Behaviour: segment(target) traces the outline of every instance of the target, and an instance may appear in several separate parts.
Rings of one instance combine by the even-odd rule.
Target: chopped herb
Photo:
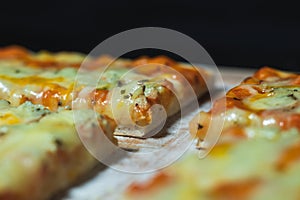
[[[63,143],[60,139],[56,138],[54,141],[57,147],[62,147]]]
[[[124,89],[120,91],[121,93],[122,94],[123,94],[127,91]]]
[[[203,125],[202,125],[198,123],[197,126],[197,130],[199,130],[203,128]]]
[[[130,95],[124,95],[123,98],[125,99],[129,99],[130,97]]]
[[[17,69],[16,68],[15,73],[20,73],[20,71],[21,70]]]
[[[298,100],[296,96],[293,94],[289,94],[288,97],[290,97],[294,100]]]
[[[123,85],[122,81],[118,80],[117,83],[117,87],[119,87],[123,86]]]

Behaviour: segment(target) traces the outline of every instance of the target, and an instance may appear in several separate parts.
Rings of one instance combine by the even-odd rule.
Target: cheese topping
[[[1,120],[0,131],[0,198],[5,197],[6,192],[11,192],[15,194],[21,195],[22,198],[27,199],[33,197],[48,196],[48,192],[56,191],[55,187],[63,188],[73,182],[83,171],[88,170],[96,163],[93,157],[84,148],[76,132],[73,119],[73,111],[60,109],[56,112],[52,112],[40,105],[35,105],[28,101],[17,107],[12,106],[6,101],[0,100],[0,116],[10,116],[5,120]],[[92,140],[94,136],[93,125],[88,123],[91,110],[82,110],[80,115],[82,119],[80,126],[84,127]],[[110,133],[114,130],[105,118],[99,116],[99,124],[105,132]],[[19,119],[12,123],[9,118]],[[27,184],[29,179],[34,179],[34,181]],[[53,179],[52,175],[57,175],[57,178]],[[57,180],[58,182],[53,182],[50,180]],[[42,195],[38,192],[45,192]],[[31,191],[36,189],[38,191]]]
[[[286,73],[276,70],[268,68],[263,68],[256,73],[253,77],[248,78],[238,86],[228,91],[226,97],[219,100],[215,103],[211,111],[206,114],[202,113],[194,119],[190,129],[192,133],[203,139],[210,124],[210,117],[225,117],[225,123],[222,131],[223,135],[229,135],[243,137],[261,137],[272,138],[280,136],[283,131],[296,129],[296,131],[300,131],[300,83],[297,82],[300,76],[295,74]],[[226,110],[220,106],[226,100]],[[197,123],[201,125],[202,129],[197,129]]]
[[[284,198],[291,199],[297,199],[299,185],[300,185],[299,175],[300,165],[300,157],[296,147],[300,144],[299,136],[289,132],[283,132],[287,137],[271,141],[264,138],[258,138],[251,140],[244,140],[237,143],[233,142],[219,144],[213,148],[212,152],[204,159],[199,159],[196,154],[190,154],[173,165],[160,172],[168,179],[159,181],[155,184],[143,183],[137,183],[128,188],[127,193],[127,199],[170,199],[174,200],[185,199],[195,200],[202,199],[214,200],[221,199],[277,199],[279,200]],[[276,166],[280,163],[282,159],[290,163],[285,167],[285,171],[280,170]],[[293,151],[293,155],[298,155],[292,159],[283,157],[285,151]]]
[[[193,153],[183,158],[173,165],[161,171],[156,177],[166,177],[153,184],[153,180],[157,180],[156,178],[145,183],[135,183],[128,188],[126,195],[127,199],[170,199],[174,200],[185,199],[195,200],[202,199],[212,200],[227,199],[271,200],[292,199],[299,199],[300,195],[299,191],[300,183],[299,175],[300,169],[300,81],[300,75],[281,72],[270,68],[262,68],[252,77],[247,79],[240,85],[230,90],[225,97],[216,102],[210,112],[202,112],[194,118],[190,125],[191,133],[197,136],[200,142],[204,137],[210,124],[211,117],[218,118],[225,117],[225,122],[219,142],[205,159],[199,159],[197,155]],[[226,100],[226,110],[220,105]],[[203,148],[200,143],[199,147]]]
[[[73,98],[77,109],[82,106],[84,108],[93,108],[103,115],[114,120],[113,110],[129,110],[132,121],[137,124],[144,125],[151,123],[152,115],[150,108],[153,104],[160,103],[170,115],[178,111],[178,107],[174,91],[177,97],[183,100],[185,96],[189,95],[184,87],[186,78],[198,96],[206,90],[203,79],[196,69],[175,62],[165,57],[159,57],[151,59],[147,58],[138,59],[133,61],[125,60],[121,59],[113,62],[105,72],[104,69],[113,59],[108,57],[94,58],[88,58],[85,64],[86,69],[82,70],[78,78],[79,82],[75,82],[77,70],[83,60],[84,56],[80,54],[70,53],[64,53],[52,54],[48,52],[41,52],[36,54],[30,53],[23,49],[14,47],[0,50],[0,98],[9,101],[13,106],[17,106],[27,101],[30,101],[35,104],[40,104],[54,112],[61,107],[71,109]],[[123,94],[118,94],[118,104],[112,105],[111,97],[114,92],[114,87],[120,87]],[[99,79],[98,84],[88,91],[89,85]],[[173,70],[177,70],[181,75],[174,76]],[[139,67],[140,64],[148,64],[147,67]],[[170,66],[172,69],[166,67],[162,67],[161,64]],[[145,87],[145,90],[139,91]]]
[[[150,107],[156,104],[161,104],[170,115],[178,111],[177,102],[172,90],[177,92],[179,98],[184,98],[187,94],[183,87],[185,79],[189,82],[197,95],[201,94],[206,91],[205,83],[198,71],[191,66],[187,67],[164,57],[151,58],[145,58],[133,61],[121,59],[113,62],[108,70],[103,72],[104,68],[114,60],[106,55],[100,58],[87,58],[83,55],[75,53],[59,53],[55,54],[47,52],[33,53],[18,47],[0,48],[0,195],[0,199],[46,199],[53,193],[74,183],[75,179],[95,165],[95,161],[92,157],[84,148],[76,133],[73,120],[73,112],[79,112],[82,124],[76,124],[85,134],[82,139],[92,141],[96,138],[95,129],[87,113],[93,112],[92,108],[96,110],[99,124],[111,141],[115,142],[112,133],[116,128],[116,122],[112,112],[112,106],[117,107],[117,114],[122,110],[129,110],[133,122],[140,125],[147,125],[152,119]],[[87,68],[75,82],[78,70],[85,58]],[[175,76],[167,70],[159,65],[166,64],[183,75]],[[140,61],[152,65],[139,71],[134,69]],[[117,89],[117,103],[113,104],[112,96]],[[96,87],[90,85],[103,73]],[[77,106],[71,107],[74,102],[81,102]],[[97,148],[99,144],[93,143],[93,147]],[[208,72],[201,75],[211,76]],[[126,120],[120,122],[127,124]]]

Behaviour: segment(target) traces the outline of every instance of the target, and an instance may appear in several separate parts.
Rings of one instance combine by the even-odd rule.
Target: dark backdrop
[[[159,1],[155,0],[149,1],[136,0],[132,1],[111,0],[101,1],[93,0],[80,1],[76,0],[70,1],[46,1],[2,1],[0,8],[0,46],[15,44],[22,45],[33,50],[47,49],[52,51],[69,50],[78,51],[87,53],[100,42],[112,35],[131,28],[146,26],[157,26],[175,29],[192,37],[204,46],[218,65],[257,67],[264,65],[268,65],[281,68],[300,71],[300,17],[299,6],[294,1],[266,1],[258,0],[222,1],[208,0],[204,1],[176,0]]]

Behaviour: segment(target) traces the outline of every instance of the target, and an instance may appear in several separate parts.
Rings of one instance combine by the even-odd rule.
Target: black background
[[[0,11],[0,46],[15,44],[22,45],[35,51],[43,49],[54,51],[66,50],[83,52],[87,53],[103,40],[119,32],[132,28],[148,26],[156,26],[174,29],[188,35],[198,41],[209,53],[218,65],[249,67],[258,67],[267,65],[283,69],[300,71],[300,10],[296,1],[264,1],[260,0],[220,1],[211,0],[201,1],[192,1],[188,0],[174,1],[148,1],[137,0],[131,1],[112,0],[102,1],[80,1],[76,0],[70,1],[47,1],[17,1],[1,2]]]

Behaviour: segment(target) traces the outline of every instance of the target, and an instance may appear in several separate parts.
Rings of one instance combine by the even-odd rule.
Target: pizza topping
[[[227,93],[228,98],[229,97],[233,96],[234,98],[243,99],[247,97],[252,96],[250,95],[254,92],[253,91],[251,88],[251,92],[248,87],[237,87],[232,89]]]
[[[74,83],[77,73],[76,67],[82,63],[84,57],[80,54],[68,53],[60,53],[54,54],[47,52],[42,52],[35,54],[21,48],[12,47],[0,50],[0,71],[2,72],[0,78],[0,97],[10,101],[15,106],[19,105],[27,101],[37,104],[41,104],[52,111],[56,111],[61,108],[72,109],[72,98],[76,109],[83,108],[93,108],[101,114],[113,119],[113,110],[112,106],[117,106],[116,110],[123,113],[129,111],[131,119],[125,119],[124,124],[129,120],[141,125],[145,125],[150,123],[152,114],[150,110],[151,106],[157,104],[161,104],[166,110],[169,115],[174,114],[178,109],[177,103],[174,92],[177,92],[177,96],[180,100],[187,95],[186,91],[183,87],[184,83],[183,80],[184,76],[191,84],[197,95],[204,91],[205,85],[203,80],[197,69],[176,62],[165,57],[147,58],[138,59],[133,61],[128,60],[113,60],[113,58],[105,56],[100,58],[87,58],[84,64],[87,68],[79,76],[79,83]],[[112,99],[113,91],[118,87],[122,89],[119,91],[120,97],[116,97],[117,100]],[[143,64],[149,64],[149,67],[139,68],[138,65]],[[90,86],[97,78],[99,80],[95,87]],[[174,69],[183,76],[174,75]],[[103,71],[108,63],[110,67]],[[161,68],[161,64],[170,66]],[[203,70],[203,76],[209,76]],[[47,66],[47,70],[43,69]],[[116,104],[111,102],[116,101]]]
[[[245,104],[250,108],[253,110],[264,110],[277,109],[286,107],[290,107],[294,105],[298,102],[298,95],[300,98],[300,93],[294,92],[293,90],[298,88],[292,87],[275,87],[277,88],[273,88],[273,92],[269,93],[265,93],[262,95],[256,95],[248,99],[244,99]]]
[[[130,195],[136,195],[138,196],[140,194],[151,193],[152,191],[153,190],[158,189],[171,182],[173,178],[169,175],[165,173],[159,173],[150,181],[146,183],[137,183],[131,184],[129,188],[127,189],[127,193]]]
[[[197,125],[197,130],[199,130],[203,128],[203,124],[202,126],[199,122]]]
[[[239,85],[228,91],[226,96],[220,99],[215,102],[212,109],[206,114],[201,113],[191,122],[190,129],[192,135],[197,135],[199,140],[203,140],[208,128],[197,129],[197,124],[204,124],[206,127],[210,125],[210,117],[224,117],[225,120],[223,128],[222,135],[230,135],[239,138],[251,138],[262,137],[270,139],[273,139],[279,136],[284,132],[293,132],[293,129],[300,131],[300,91],[299,85],[295,84],[295,80],[299,79],[300,75],[283,72],[269,68],[263,68],[257,72],[254,76],[246,79]],[[201,141],[197,143],[201,145]]]
[[[33,122],[39,120],[46,115],[50,113],[47,109],[40,105],[34,105],[30,102],[26,102],[22,104],[23,105],[17,107],[13,107],[5,101],[4,100],[0,100],[0,126],[7,125],[12,125],[22,123],[26,123]]]
[[[261,184],[261,180],[257,179],[252,179],[243,181],[230,182],[221,184],[214,189],[211,193],[212,197],[217,200],[219,199],[222,200],[242,199],[247,199],[256,188]]]
[[[290,97],[294,100],[297,101],[299,99],[293,94],[288,94],[288,97]]]
[[[64,145],[63,144],[62,140],[61,140],[57,138],[54,140],[54,142],[58,148],[60,148]]]
[[[161,186],[157,182],[156,187],[152,186],[146,187],[147,183],[135,183],[134,188],[142,187],[143,190],[134,190],[129,193],[129,199],[185,199],[280,199],[297,199],[299,195],[300,144],[299,140],[300,126],[300,106],[299,85],[295,85],[295,80],[300,80],[298,75],[282,72],[268,68],[263,68],[252,77],[244,81],[241,85],[234,88],[228,92],[227,96],[217,101],[210,112],[202,112],[194,118],[190,124],[190,133],[199,138],[198,147],[203,150],[201,144],[209,126],[214,126],[211,122],[211,118],[225,117],[225,121],[220,140],[205,159],[200,159],[194,154],[184,158],[159,173],[173,174],[171,182]],[[226,102],[226,109],[221,105]]]
[[[40,105],[34,105],[29,102],[27,102],[18,107],[11,107],[8,111],[12,112],[22,120],[17,124],[1,126],[1,131],[5,131],[4,139],[0,137],[0,196],[5,196],[5,191],[10,191],[14,194],[21,195],[16,199],[45,199],[52,193],[70,184],[84,172],[88,171],[95,165],[95,161],[85,149],[78,137],[74,128],[73,115],[72,111],[49,112]],[[48,114],[36,121],[35,118],[46,112]],[[0,112],[4,112],[2,109]]]
[[[9,46],[11,47],[1,48],[0,51],[0,58],[3,59],[13,59],[18,58],[18,59],[27,57],[29,53],[26,49],[18,46]]]
[[[144,75],[148,75],[152,76],[158,73],[166,74],[170,74],[170,78],[169,76],[168,78],[170,82],[172,78],[173,79],[180,82],[184,82],[183,78],[187,80],[195,91],[199,94],[199,85],[203,87],[206,85],[204,80],[202,76],[207,76],[207,72],[204,72],[206,71],[195,68],[196,67],[187,66],[181,63],[178,63],[164,56],[158,56],[153,58],[143,57],[134,61],[131,65],[136,66],[139,68],[135,69],[136,72]],[[176,70],[178,74],[174,73],[173,69],[174,70]],[[140,66],[147,66],[145,67],[139,67]]]
[[[273,82],[276,82],[278,80],[290,79],[292,80],[297,79],[298,75],[296,74],[284,72],[277,70],[275,70],[269,67],[264,67],[260,69],[253,75],[253,78],[256,78],[260,80],[265,80]]]
[[[127,91],[124,89],[125,90],[121,90],[120,93],[123,94]]]
[[[73,119],[73,112],[79,111],[83,124],[79,124],[79,130],[83,130],[83,139],[93,140],[97,138],[97,122],[111,141],[116,142],[113,133],[117,125],[113,113],[114,108],[123,118],[122,123],[126,124],[129,120],[133,121],[135,126],[140,125],[147,125],[153,121],[155,110],[150,108],[156,104],[161,104],[160,110],[165,110],[168,115],[178,111],[177,103],[174,92],[175,91],[179,94],[179,98],[185,97],[186,93],[183,87],[182,76],[177,76],[155,65],[150,69],[135,71],[133,62],[121,59],[113,62],[112,58],[107,57],[99,58],[87,58],[88,69],[83,76],[87,75],[84,80],[77,79],[79,83],[74,83],[79,68],[84,58],[82,54],[70,53],[56,53],[42,52],[35,54],[21,48],[12,48],[0,49],[0,98],[7,101],[0,101],[0,159],[0,196],[7,194],[7,189],[11,189],[13,194],[26,194],[23,198],[46,199],[48,195],[44,191],[51,193],[65,187],[96,163],[95,161],[83,147],[75,131]],[[166,58],[153,58],[151,62],[169,65],[174,69],[181,72],[192,84],[197,96],[206,89],[202,78],[192,66],[186,67]],[[104,72],[95,87],[90,85],[98,79],[97,75],[111,62],[111,68]],[[97,120],[93,121],[85,116],[88,112],[94,112],[91,107],[97,111]],[[81,102],[80,106],[72,108],[72,100]],[[112,98],[114,91],[117,98]],[[161,178],[162,182],[169,178]],[[78,88],[73,87],[78,84]],[[199,85],[203,86],[199,90]]]
[[[151,124],[153,117],[153,112],[151,111],[151,107],[156,104],[162,105],[169,114],[172,110],[171,109],[172,104],[170,104],[175,96],[169,88],[174,86],[167,80],[155,81],[149,80],[147,81],[143,81],[143,84],[137,84],[137,81],[129,83],[121,87],[114,88],[110,93],[109,97],[112,101],[111,103],[113,106],[109,116],[113,116],[120,125],[127,126],[131,126],[135,125],[144,126]]]
[[[141,80],[137,81],[138,86],[139,85],[142,85],[150,80],[145,79],[143,80]]]
[[[295,162],[300,161],[300,142],[298,142],[285,149],[283,152],[280,156],[278,160],[277,159],[276,168],[277,170],[282,171],[286,170],[287,168]]]
[[[185,198],[193,200],[204,199],[274,199],[274,187],[280,189],[279,194],[283,191],[298,191],[300,182],[299,177],[300,162],[291,162],[287,173],[283,173],[276,168],[277,161],[283,151],[290,148],[290,144],[294,144],[299,143],[299,138],[297,134],[286,134],[286,137],[276,140],[270,140],[263,138],[258,138],[251,140],[235,140],[233,138],[217,144],[206,158],[200,160],[196,153],[190,152],[175,163],[159,172],[166,174],[171,176],[171,181],[161,185],[158,183],[154,186],[144,189],[155,177],[145,182],[132,184],[136,187],[143,186],[143,190],[129,191],[132,193],[127,193],[129,199],[165,199],[168,197],[170,199],[181,199]],[[283,193],[283,197],[287,194]]]

